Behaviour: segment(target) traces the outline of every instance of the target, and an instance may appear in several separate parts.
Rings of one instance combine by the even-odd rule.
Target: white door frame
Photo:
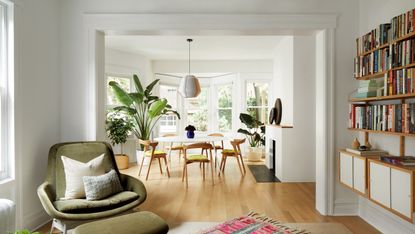
[[[105,77],[105,61],[104,57],[105,45],[104,35],[291,35],[299,33],[319,31],[323,36],[321,41],[322,45],[321,69],[319,75],[316,79],[322,85],[317,88],[324,92],[316,102],[320,109],[324,111],[321,129],[321,138],[316,139],[318,147],[322,147],[321,155],[317,154],[316,162],[320,163],[315,167],[322,169],[316,178],[316,209],[323,215],[333,215],[334,198],[334,153],[334,110],[333,106],[334,95],[333,91],[334,85],[334,33],[337,23],[337,15],[279,14],[135,14],[127,13],[125,14],[84,14],[85,37],[84,37],[87,48],[85,55],[88,61],[85,66],[88,90],[87,119],[87,137],[91,140],[100,140],[105,139],[105,131],[99,127],[105,118],[103,108],[105,99],[103,89]]]

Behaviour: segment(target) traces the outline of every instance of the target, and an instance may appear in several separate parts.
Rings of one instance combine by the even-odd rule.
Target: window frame
[[[206,133],[210,131],[211,131],[211,123],[210,119],[211,113],[211,104],[212,90],[210,85],[205,85],[201,84],[201,89],[205,89],[207,90],[206,93],[207,93],[206,98],[206,102],[207,110],[206,108],[207,118],[207,127],[206,131],[201,131],[197,129],[196,128],[196,132]],[[202,111],[205,109],[201,108],[188,108],[187,102],[189,98],[185,98],[181,97],[183,104],[183,116],[184,122],[186,126],[190,124],[189,122],[188,115],[188,111],[191,110],[196,110],[200,111],[201,109]]]
[[[158,124],[158,134],[161,135],[172,133],[174,134],[178,134],[180,133],[181,121],[182,120],[178,119],[176,115],[172,114],[167,114],[160,118],[160,120]],[[174,132],[162,132],[161,129],[161,122],[163,121],[165,121],[161,119],[165,116],[172,116],[176,119],[174,120],[176,123],[176,131]],[[158,96],[161,98],[163,98],[160,93],[160,90],[161,86],[165,86],[175,88],[177,92],[177,90],[178,90],[178,85],[172,84],[168,84],[161,82],[159,86],[158,87]],[[178,94],[176,91],[176,100],[177,106],[176,111],[182,116],[181,111],[180,113],[179,106],[180,106],[182,102]],[[165,120],[168,121],[170,120]]]
[[[214,114],[213,123],[213,127],[215,131],[223,133],[227,133],[232,132],[235,128],[235,120],[234,122],[235,110],[234,106],[235,104],[235,83],[232,79],[231,81],[221,82],[215,82],[212,84],[214,96],[213,100],[215,100],[213,106]],[[231,93],[232,103],[231,107],[225,107],[227,108],[219,107],[218,103],[219,97],[219,88],[222,86],[228,86],[230,85],[231,87]],[[219,110],[231,110],[231,128],[227,131],[221,131],[219,127]]]
[[[1,7],[4,8],[4,14],[0,21],[3,33],[0,34],[3,37],[0,41],[0,51],[4,51],[0,56],[0,65],[1,69],[0,78],[0,123],[2,131],[0,133],[0,159],[1,163],[0,170],[0,182],[15,178],[14,177],[14,164],[15,160],[14,147],[14,74],[14,20],[13,22],[14,14],[14,5],[11,1],[5,0],[0,0]]]

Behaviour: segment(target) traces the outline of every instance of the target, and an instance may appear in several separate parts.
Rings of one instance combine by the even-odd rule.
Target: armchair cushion
[[[93,201],[89,201],[85,199],[58,200],[53,203],[56,209],[61,212],[68,213],[85,213],[85,212],[89,213],[98,212],[102,211],[109,210],[122,206],[128,203],[133,200],[137,199],[139,196],[136,192],[124,191],[111,196],[101,200]]]
[[[111,171],[103,175],[97,176],[83,176],[83,180],[85,188],[86,198],[88,200],[98,200],[123,191],[119,178],[115,170],[111,170]]]

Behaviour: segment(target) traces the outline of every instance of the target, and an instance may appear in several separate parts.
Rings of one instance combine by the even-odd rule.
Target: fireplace
[[[269,157],[268,160],[269,166],[268,168],[273,171],[275,171],[276,159],[276,141],[272,139],[269,139],[269,149],[268,153]]]

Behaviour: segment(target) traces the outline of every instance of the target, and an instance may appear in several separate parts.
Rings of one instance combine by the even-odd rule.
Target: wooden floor
[[[143,167],[143,172],[139,178],[144,182],[148,193],[148,198],[138,209],[155,212],[169,223],[176,223],[194,221],[222,221],[245,214],[252,211],[264,214],[276,220],[284,222],[298,222],[302,223],[319,222],[341,222],[354,233],[379,233],[377,230],[357,216],[339,217],[321,216],[315,209],[315,183],[256,183],[248,168],[246,175],[242,177],[236,163],[228,161],[226,167],[225,176],[219,177],[215,174],[215,183],[213,187],[211,177],[208,173],[203,183],[201,170],[198,164],[189,164],[189,188],[186,189],[185,183],[181,181],[181,174],[182,168],[176,158],[171,164],[171,175],[169,179],[166,174],[161,175],[157,163],[153,164],[148,181],[144,181],[147,167]],[[135,164],[128,169],[120,172],[137,177],[138,168]],[[45,234],[50,226],[46,225],[39,230]],[[210,169],[205,172],[210,173]]]

